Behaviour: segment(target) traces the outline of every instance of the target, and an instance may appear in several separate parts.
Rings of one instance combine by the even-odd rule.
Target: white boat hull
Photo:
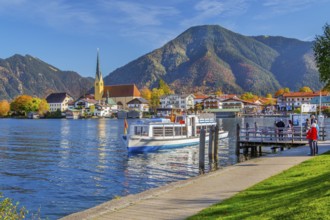
[[[201,138],[197,137],[191,137],[187,138],[186,136],[164,137],[158,137],[136,136],[128,136],[124,135],[123,138],[124,143],[127,145],[128,151],[130,153],[136,153],[151,152],[156,151],[162,149],[178,148],[188,146],[198,145]],[[228,137],[228,132],[226,131],[220,131],[219,134],[219,139],[223,139]],[[208,140],[208,135],[206,135],[206,140]]]

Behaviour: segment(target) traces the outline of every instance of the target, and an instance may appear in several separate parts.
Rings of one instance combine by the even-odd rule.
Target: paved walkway
[[[313,157],[307,156],[310,147],[303,146],[262,157],[243,162],[205,175],[174,183],[161,187],[107,202],[90,209],[64,217],[65,220],[85,219],[102,220],[114,220],[131,219],[129,220],[168,219],[173,220],[180,219],[184,219],[197,213],[203,209],[230,197],[252,186],[261,181]],[[330,150],[330,142],[325,142],[319,145],[319,153],[323,153]]]

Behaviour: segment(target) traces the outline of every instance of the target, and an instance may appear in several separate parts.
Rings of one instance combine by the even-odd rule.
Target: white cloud
[[[184,26],[191,26],[201,24],[208,23],[209,19],[213,19],[217,20],[220,18],[226,18],[243,14],[246,12],[248,7],[247,0],[200,0],[194,7],[195,11],[195,15],[193,17],[185,19],[180,23]]]
[[[175,7],[165,6],[157,6],[150,4],[141,4],[134,2],[128,2],[113,0],[115,1],[100,1],[99,5],[100,4],[107,10],[111,13],[117,16],[114,21],[122,24],[125,23],[131,26],[135,25],[142,26],[154,26],[154,25],[158,26],[163,24],[167,17],[172,16],[179,14],[179,11]]]
[[[14,17],[16,19],[20,19],[25,22],[35,23],[36,24],[58,29],[75,29],[78,27],[83,27],[91,25],[97,23],[97,17],[92,14],[87,8],[82,7],[78,4],[70,4],[63,0],[57,1],[48,1],[36,0],[32,1],[20,0],[12,0],[10,1],[0,0],[0,11],[2,10],[1,16]]]
[[[287,1],[279,0],[265,0],[262,5],[264,9],[264,12],[259,14],[260,15],[255,16],[256,19],[265,19],[280,15],[296,12],[307,9],[317,3],[320,3],[329,2],[329,0],[285,0]]]

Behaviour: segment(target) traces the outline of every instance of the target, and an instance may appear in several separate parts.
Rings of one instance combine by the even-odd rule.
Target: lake
[[[60,119],[45,119],[39,120],[17,119],[0,119],[0,191],[6,197],[10,198],[24,206],[31,213],[39,213],[41,218],[57,219],[66,215],[86,209],[115,198],[137,193],[173,182],[189,178],[198,175],[198,146],[167,150],[146,154],[128,155],[127,151],[120,139],[124,126],[123,120],[109,119],[74,120]],[[274,124],[274,118],[227,118],[221,119],[224,130],[229,130],[229,138],[220,142],[220,150],[219,157],[221,167],[231,165],[236,162],[235,149],[235,131],[237,123],[241,124],[257,122],[260,127]]]

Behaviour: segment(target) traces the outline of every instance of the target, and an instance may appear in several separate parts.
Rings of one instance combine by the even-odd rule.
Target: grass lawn
[[[202,219],[293,219],[330,219],[330,152],[315,157],[277,175],[263,181],[229,199],[205,209],[196,215],[189,218],[189,220]]]

